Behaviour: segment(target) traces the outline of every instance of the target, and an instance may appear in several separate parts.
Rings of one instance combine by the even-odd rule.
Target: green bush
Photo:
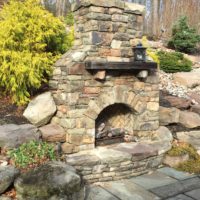
[[[178,52],[168,52],[160,51],[159,50],[158,55],[160,62],[160,69],[161,69],[166,72],[169,73],[182,72],[186,72],[191,71],[192,67],[192,62],[188,59],[186,57],[185,59],[183,54]]]
[[[30,167],[34,167],[39,165],[47,161],[51,160],[55,160],[55,153],[53,145],[51,145],[45,142],[41,142],[31,141],[32,142],[22,144],[19,148],[9,151],[8,154],[16,166],[20,168]]]
[[[55,17],[41,6],[38,0],[10,0],[9,4],[5,5],[0,13],[0,47],[1,51],[0,56],[0,87],[4,89],[5,93],[11,95],[13,102],[20,104],[24,104],[28,102],[30,97],[30,90],[40,88],[42,83],[47,82],[48,78],[51,74],[52,70],[52,66],[58,58],[60,54],[65,52],[71,44],[71,40],[69,43],[69,36],[67,36],[64,24],[61,20]]]
[[[192,28],[189,27],[186,17],[181,17],[177,23],[173,26],[172,33],[172,37],[168,44],[169,47],[181,52],[190,53],[195,51],[196,46],[199,41],[200,43],[200,35],[198,35],[196,29]]]

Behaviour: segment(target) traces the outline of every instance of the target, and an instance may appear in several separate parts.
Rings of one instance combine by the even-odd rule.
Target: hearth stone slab
[[[67,157],[67,163],[70,165],[75,166],[73,165],[86,166],[95,165],[99,164],[100,160],[99,159],[96,155],[92,154],[92,152],[88,151],[79,153],[75,154],[72,154],[68,156]]]
[[[151,174],[146,174],[135,178],[131,178],[130,181],[141,186],[146,189],[151,189],[162,186],[170,184],[176,182],[177,180],[163,174],[158,172],[154,172]]]
[[[84,151],[66,156],[66,160],[67,164],[74,166],[77,170],[83,177],[84,183],[89,183],[102,182],[116,180],[125,179],[140,175],[146,173],[151,169],[156,168],[162,163],[163,155],[158,155],[157,150],[152,146],[148,145],[145,143],[123,143],[125,144],[120,144],[113,146],[99,147],[92,150]],[[144,150],[141,149],[144,148]]]
[[[139,160],[154,156],[158,155],[158,150],[154,147],[147,144],[137,144],[139,143],[133,144],[122,143],[118,145],[114,149],[124,152],[130,153],[133,157],[132,156],[132,160]]]
[[[130,153],[126,153],[125,151],[119,151],[111,149],[105,148],[99,148],[94,150],[95,155],[97,155],[101,161],[101,163],[105,164],[108,163],[106,164],[118,163],[125,162],[131,160],[132,157]]]
[[[197,175],[186,173],[188,172],[184,172],[178,171],[172,168],[169,167],[166,167],[158,169],[158,171],[169,176],[178,180],[184,180],[186,179],[195,177]]]
[[[127,180],[122,181],[110,182],[109,182],[102,184],[102,187],[106,190],[118,197],[119,199],[128,200],[157,200],[161,199],[157,196],[149,192],[143,188]]]

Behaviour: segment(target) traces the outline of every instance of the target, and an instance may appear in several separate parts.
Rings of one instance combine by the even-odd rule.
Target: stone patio
[[[159,200],[163,199],[164,200],[200,200],[200,180],[199,176],[177,171],[175,169],[164,167],[150,173],[146,174],[127,180],[122,180],[97,184],[88,186],[86,192],[86,200]]]

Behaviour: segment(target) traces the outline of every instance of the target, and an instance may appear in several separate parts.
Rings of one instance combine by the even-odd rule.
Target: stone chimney
[[[139,70],[116,70],[106,69],[106,63],[129,63],[133,58],[133,54],[132,47],[136,45],[136,40],[142,36],[144,6],[137,4],[129,3],[119,0],[78,0],[72,7],[75,18],[75,40],[73,48],[61,57],[55,64],[52,78],[50,84],[54,98],[56,102],[58,111],[51,123],[56,123],[63,127],[66,132],[66,142],[61,145],[65,153],[71,153],[83,150],[94,148],[100,131],[104,129],[105,132],[111,128],[114,130],[124,129],[126,135],[126,139],[132,141],[135,137],[144,138],[151,138],[155,131],[159,126],[158,116],[159,102],[158,78],[155,72],[150,71],[148,76],[144,81],[135,77]],[[88,61],[105,63],[105,70],[86,70],[86,64]]]

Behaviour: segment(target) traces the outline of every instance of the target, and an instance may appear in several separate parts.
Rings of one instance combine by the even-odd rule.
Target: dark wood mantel
[[[99,62],[89,61],[85,63],[85,68],[88,70],[135,70],[156,70],[158,66],[157,63],[153,62],[140,62],[136,61],[126,62]]]

